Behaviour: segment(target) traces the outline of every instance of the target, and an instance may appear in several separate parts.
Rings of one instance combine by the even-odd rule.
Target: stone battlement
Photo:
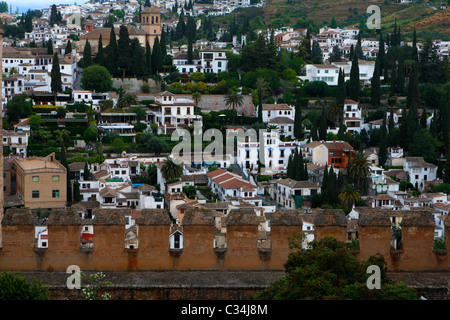
[[[227,216],[213,210],[197,207],[187,211],[180,225],[173,225],[166,211],[161,209],[136,210],[128,209],[97,209],[93,211],[94,219],[82,219],[73,208],[52,210],[45,223],[35,217],[29,209],[10,209],[6,211],[2,220],[2,244],[0,254],[0,268],[4,270],[45,270],[65,271],[69,265],[77,265],[83,270],[127,271],[166,270],[282,270],[290,252],[289,237],[302,232],[302,210],[280,210],[261,217],[250,211],[235,209]],[[448,271],[450,259],[445,250],[433,251],[434,231],[433,215],[426,211],[405,212],[401,225],[401,248],[392,249],[392,224],[389,216],[396,211],[365,209],[356,223],[358,247],[352,251],[362,260],[374,254],[382,254],[386,259],[389,271]],[[342,210],[328,210],[320,209],[307,220],[314,221],[314,239],[332,236],[343,242],[350,242],[348,220]],[[38,240],[38,230],[45,230],[45,236]],[[449,232],[450,222],[447,218],[444,232]],[[447,249],[450,243],[447,237],[445,243]],[[39,240],[45,242],[45,246],[39,246]]]

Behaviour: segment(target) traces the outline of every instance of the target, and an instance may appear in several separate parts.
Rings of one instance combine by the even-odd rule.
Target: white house
[[[424,189],[426,181],[432,181],[436,179],[437,170],[437,166],[433,164],[424,161],[423,157],[406,157],[404,164],[404,169],[409,175],[409,181],[415,186],[417,185],[419,189]]]
[[[201,115],[195,115],[194,110],[195,105],[192,99],[183,98],[179,98],[171,92],[165,91],[160,93],[156,97],[155,104],[150,106],[150,109],[147,113],[147,118],[146,120],[148,124],[154,123],[158,124],[158,134],[169,134],[178,129],[185,129],[191,127],[197,126],[201,128],[203,123]]]
[[[344,104],[344,112],[343,121],[347,128],[347,132],[354,133],[360,133],[363,121],[361,109],[358,103],[359,102],[354,101],[350,99],[345,99]]]
[[[281,207],[288,209],[296,209],[300,208],[303,204],[304,196],[310,196],[320,194],[321,188],[319,184],[314,182],[306,181],[298,181],[288,178],[282,179],[275,182],[275,188],[271,192],[272,197],[274,198]]]
[[[173,57],[173,64],[177,69],[181,73],[188,73],[188,74],[196,72],[209,73],[213,73],[226,72],[228,68],[228,60],[226,56],[226,50],[211,46],[203,49],[200,49],[198,53],[193,54],[192,63],[189,64],[188,57],[187,53],[179,53]]]

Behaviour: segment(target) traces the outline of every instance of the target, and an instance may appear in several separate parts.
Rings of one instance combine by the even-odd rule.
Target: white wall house
[[[349,99],[345,99],[344,103],[343,118],[344,123],[347,128],[347,132],[354,133],[360,133],[362,129],[362,125],[363,121],[361,109],[358,102]]]
[[[223,72],[227,71],[228,67],[228,61],[226,55],[226,50],[215,47],[208,47],[203,49],[199,50],[198,54],[193,54],[192,63],[188,64],[188,58],[187,53],[181,53],[174,56],[173,60],[173,64],[177,69],[181,73],[185,73],[189,74],[194,72],[211,73],[216,73]]]
[[[185,129],[189,127],[197,126],[201,128],[203,123],[201,115],[195,115],[194,110],[194,103],[192,99],[180,98],[176,97],[173,93],[166,91],[157,94],[155,103],[147,113],[147,118],[146,120],[148,124],[154,123],[158,124],[158,134],[168,134],[178,129]]]
[[[265,132],[262,138],[264,145],[263,147],[264,151],[264,171],[268,174],[286,172],[289,156],[294,152],[295,148],[299,149],[301,144],[297,141],[284,142],[280,140],[280,134],[276,130],[274,131]],[[261,142],[248,140],[250,141],[237,141],[237,162],[245,172],[252,171],[257,171],[259,166],[258,164],[260,155],[259,156]]]
[[[311,195],[320,194],[321,191],[320,184],[308,181],[298,181],[288,178],[276,181],[275,188],[271,190],[271,195],[277,202],[280,206],[286,209],[299,209],[299,202],[296,203],[296,197],[311,196]],[[304,203],[301,200],[300,203]]]
[[[437,166],[433,164],[425,162],[423,157],[406,157],[404,164],[404,169],[409,175],[409,181],[415,186],[417,185],[419,189],[424,189],[426,181],[432,181],[436,179]]]

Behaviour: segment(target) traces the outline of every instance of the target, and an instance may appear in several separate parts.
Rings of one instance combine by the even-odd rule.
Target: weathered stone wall
[[[141,218],[137,220],[138,248],[132,249],[125,248],[125,229],[124,210],[102,210],[92,221],[80,220],[77,213],[69,209],[52,211],[47,224],[48,230],[48,249],[39,249],[35,247],[35,232],[36,220],[28,209],[13,209],[7,211],[2,221],[3,240],[0,255],[0,269],[5,270],[32,270],[65,271],[69,265],[76,265],[85,270],[133,271],[162,270],[282,270],[290,252],[288,239],[292,235],[301,231],[302,223],[297,211],[278,212],[267,216],[271,230],[261,239],[261,218],[253,214],[240,212],[230,213],[226,220],[226,239],[227,247],[221,249],[213,248],[216,231],[215,222],[216,217],[210,212],[199,210],[192,213],[186,213],[181,229],[183,233],[183,249],[169,249],[170,221],[164,210],[142,210]],[[448,271],[450,258],[446,251],[433,251],[434,229],[433,222],[428,213],[418,212],[404,218],[402,229],[402,247],[398,250],[390,250],[390,226],[385,218],[361,216],[359,228],[359,249],[355,253],[362,261],[371,255],[379,253],[384,255],[390,271]],[[345,217],[341,211],[324,211],[316,213],[315,240],[332,235],[342,241],[346,241]],[[82,227],[90,223],[94,229],[93,249],[80,248]],[[446,220],[445,233],[450,232],[450,224]]]

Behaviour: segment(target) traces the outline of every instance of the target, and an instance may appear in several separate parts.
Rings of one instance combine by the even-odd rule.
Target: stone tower
[[[144,7],[141,12],[141,26],[142,30],[146,33],[146,40],[149,44],[152,49],[153,45],[156,38],[161,36],[161,9],[155,6],[150,7]]]

